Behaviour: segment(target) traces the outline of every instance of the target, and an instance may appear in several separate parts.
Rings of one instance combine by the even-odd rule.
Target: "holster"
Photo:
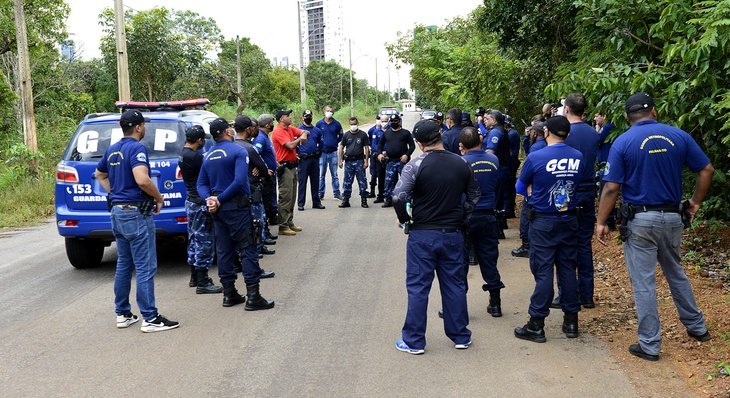
[[[139,209],[140,213],[144,216],[149,216],[154,208],[155,206],[155,202],[153,198],[144,192],[142,192],[142,196],[143,200],[140,203]]]
[[[682,204],[681,209],[681,214],[680,212],[682,222],[684,226],[684,229],[687,229],[691,227],[691,215],[688,210],[689,210],[690,204],[689,200],[685,200]]]
[[[253,229],[253,239],[256,245],[259,245],[261,242],[261,234],[263,227],[263,223],[258,219],[254,217],[252,221]]]
[[[619,208],[618,216],[619,214],[620,223],[618,228],[620,235],[621,242],[625,242],[629,238],[631,233],[628,227],[628,222],[634,219],[635,215],[635,208],[628,204],[622,204]]]

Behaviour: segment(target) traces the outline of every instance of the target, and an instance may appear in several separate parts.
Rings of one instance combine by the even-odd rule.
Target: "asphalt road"
[[[0,396],[16,397],[55,396],[196,396],[279,397],[287,396],[548,397],[637,397],[637,391],[601,342],[588,335],[568,340],[560,331],[562,313],[555,313],[546,320],[547,344],[536,344],[513,338],[513,328],[524,324],[533,283],[526,259],[512,258],[508,251],[519,244],[514,222],[500,245],[500,270],[507,288],[503,291],[503,318],[493,318],[486,313],[488,294],[482,291],[478,268],[471,268],[469,302],[473,347],[459,352],[444,335],[441,321],[436,315],[440,299],[437,286],[432,289],[426,355],[414,356],[396,351],[392,345],[399,336],[406,308],[405,273],[405,235],[396,226],[394,211],[376,206],[338,209],[328,184],[325,210],[312,210],[310,200],[304,212],[295,212],[295,222],[305,230],[294,237],[280,237],[276,255],[262,259],[262,267],[276,272],[276,278],[261,282],[263,295],[276,301],[276,307],[270,311],[245,312],[242,306],[222,308],[222,295],[197,295],[186,285],[190,274],[183,255],[174,247],[162,248],[156,283],[157,304],[162,314],[182,323],[180,329],[152,334],[142,334],[137,326],[116,330],[113,298],[114,248],[107,249],[102,267],[78,271],[69,264],[53,223],[25,230],[0,233]],[[405,127],[412,126],[418,115],[406,114]]]

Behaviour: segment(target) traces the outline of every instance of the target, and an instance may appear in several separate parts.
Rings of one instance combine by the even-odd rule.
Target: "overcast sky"
[[[344,0],[345,35],[351,37],[353,68],[359,78],[367,78],[371,85],[375,85],[375,65],[377,57],[379,89],[386,88],[388,79],[386,43],[396,41],[398,31],[405,32],[417,24],[432,25],[443,25],[446,21],[458,16],[465,16],[483,2],[480,0],[421,1],[414,0]],[[159,6],[181,10],[191,10],[201,15],[215,19],[225,38],[233,38],[237,35],[248,37],[265,52],[270,59],[288,56],[290,64],[298,64],[297,0],[244,0],[234,1],[212,0],[181,0],[169,1],[147,0],[124,0],[124,6],[136,10],[144,10]],[[104,7],[113,8],[114,0],[66,0],[72,9],[67,26],[72,38],[82,50],[82,58],[88,59],[100,56],[99,44],[102,33],[98,21],[98,16]],[[390,78],[393,92],[398,86],[398,78],[402,87],[408,88],[408,66],[397,72],[395,67],[391,65]]]

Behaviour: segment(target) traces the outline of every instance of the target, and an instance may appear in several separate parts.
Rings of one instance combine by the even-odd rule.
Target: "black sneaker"
[[[158,314],[156,318],[150,321],[143,321],[141,328],[141,332],[149,333],[170,330],[179,327],[179,322],[173,321],[167,319],[163,316]]]
[[[692,333],[693,332],[687,331],[688,335],[696,340],[700,342],[704,342],[708,341],[712,339],[712,336],[710,335],[709,331],[704,332],[706,333],[700,335]]]
[[[639,344],[632,344],[629,348],[629,352],[634,355],[643,359],[651,361],[658,361],[659,359],[659,355],[655,355],[649,354],[642,350]]]
[[[514,334],[517,338],[534,342],[539,343],[545,343],[546,341],[545,333],[543,328],[540,328],[528,322],[526,325],[514,329]]]
[[[524,244],[523,243],[520,247],[511,251],[511,255],[515,257],[529,258],[529,246]]]

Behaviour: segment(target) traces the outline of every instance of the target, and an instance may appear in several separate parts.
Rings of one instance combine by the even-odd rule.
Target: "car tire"
[[[65,241],[65,246],[68,259],[72,266],[78,269],[82,269],[98,267],[101,263],[104,251],[104,246],[103,242],[95,239],[88,239],[66,238]]]

